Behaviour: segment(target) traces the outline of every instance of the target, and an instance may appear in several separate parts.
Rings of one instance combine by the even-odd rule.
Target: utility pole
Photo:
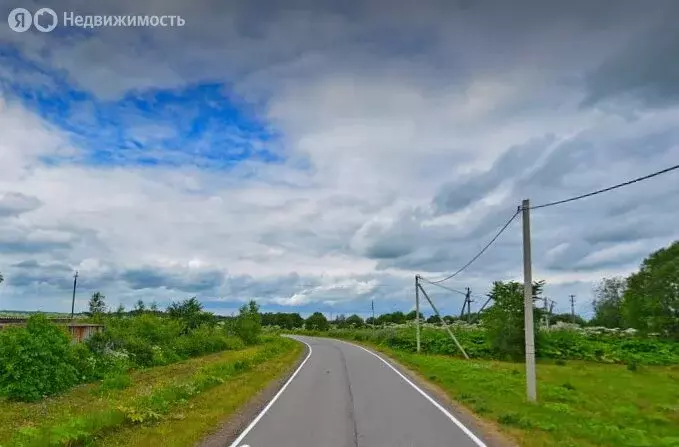
[[[521,206],[523,226],[523,250],[524,272],[524,298],[525,330],[525,343],[527,394],[527,399],[533,402],[537,400],[536,383],[535,354],[533,316],[533,295],[532,272],[531,246],[530,223],[530,203],[529,199],[524,199]]]
[[[571,305],[572,323],[575,324],[575,318],[574,301],[575,295],[571,294],[570,297]]]
[[[75,319],[74,318],[74,314],[75,298],[77,284],[78,272],[77,270],[74,275],[73,291],[72,298],[72,305],[71,320]]]
[[[415,275],[415,282],[416,312],[416,340],[417,352],[419,353],[421,349],[420,326],[420,316],[419,293],[419,275]]]
[[[371,300],[372,314],[372,329],[374,335],[375,329],[375,315],[374,304],[374,300]]]
[[[545,295],[544,300],[544,319],[545,321],[544,325],[548,330],[550,323],[550,317],[548,309],[548,299]]]
[[[469,287],[467,287],[466,290],[467,313],[467,322],[470,323],[471,321],[471,302],[472,304],[471,295],[471,291]]]

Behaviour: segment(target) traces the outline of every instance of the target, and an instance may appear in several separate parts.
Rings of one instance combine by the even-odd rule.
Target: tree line
[[[653,253],[642,262],[639,271],[625,277],[604,278],[595,289],[595,297],[593,304],[595,315],[592,321],[598,325],[609,327],[633,328],[645,333],[656,333],[679,340],[679,240],[672,244]]]

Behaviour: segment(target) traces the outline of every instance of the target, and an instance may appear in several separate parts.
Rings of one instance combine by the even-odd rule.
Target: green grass
[[[220,423],[232,415],[255,395],[284,373],[290,370],[292,365],[299,358],[304,346],[296,342],[292,349],[279,357],[261,364],[251,371],[221,385],[191,400],[190,404],[179,407],[158,423],[140,427],[127,427],[101,439],[97,444],[104,446],[183,446],[194,445],[215,429]]]
[[[270,338],[262,345],[239,351],[230,351],[198,358],[167,366],[149,369],[131,374],[129,380],[117,377],[99,383],[80,386],[63,395],[34,403],[0,402],[0,445],[47,445],[50,440],[56,445],[89,442],[116,444],[116,435],[126,433],[122,439],[142,439],[159,427],[166,427],[167,433],[157,432],[156,445],[168,445],[165,438],[172,431],[181,437],[192,436],[197,440],[229,413],[230,405],[237,407],[286,367],[290,366],[303,347],[288,339]],[[233,398],[222,401],[224,390],[238,388]],[[184,421],[193,419],[202,421],[195,427],[186,427]],[[209,418],[197,412],[208,406],[211,410]],[[250,387],[240,387],[234,384],[251,382]],[[176,445],[186,445],[180,440]],[[143,437],[136,433],[147,433]]]
[[[662,367],[646,366],[632,372],[623,365],[602,364],[582,361],[569,361],[562,365],[540,363],[537,367],[539,404],[528,403],[525,399],[525,384],[524,365],[506,362],[477,360],[467,361],[447,356],[410,353],[373,345],[374,348],[385,353],[444,390],[449,396],[485,419],[496,422],[500,429],[523,446],[539,447],[556,446],[679,446],[679,366]]]

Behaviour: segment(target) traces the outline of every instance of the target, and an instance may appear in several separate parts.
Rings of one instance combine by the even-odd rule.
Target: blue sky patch
[[[69,133],[74,144],[85,151],[85,163],[93,165],[116,166],[196,165],[205,168],[226,169],[248,159],[272,163],[282,162],[283,156],[275,150],[277,134],[257,116],[254,109],[235,98],[226,85],[219,83],[205,83],[190,85],[180,89],[153,89],[129,93],[121,99],[113,101],[101,101],[89,92],[78,89],[69,81],[64,73],[29,60],[11,46],[0,46],[0,64],[6,68],[0,72],[0,88],[7,97],[16,99],[48,121]]]

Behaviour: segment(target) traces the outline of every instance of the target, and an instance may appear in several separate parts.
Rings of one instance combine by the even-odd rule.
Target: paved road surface
[[[478,447],[484,444],[455,423],[451,415],[421,394],[418,390],[379,358],[360,347],[336,340],[308,337],[294,337],[307,343],[312,349],[310,356],[284,390],[241,436],[232,446],[270,447]]]

